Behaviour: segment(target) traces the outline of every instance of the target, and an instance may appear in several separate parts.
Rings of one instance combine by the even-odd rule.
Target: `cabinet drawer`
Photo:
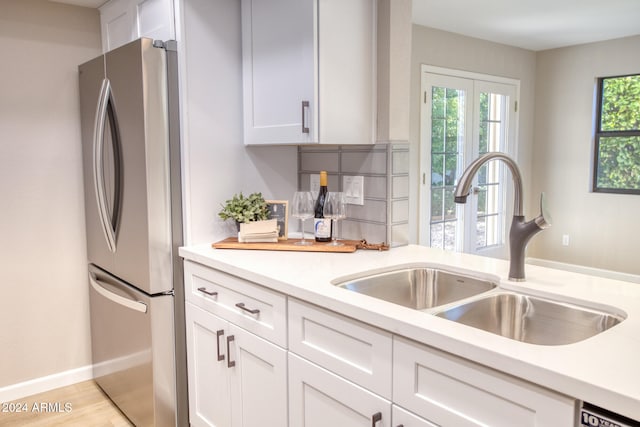
[[[267,340],[286,348],[286,297],[281,294],[239,278],[189,261],[185,261],[185,288],[186,300],[239,326]]]
[[[391,334],[360,322],[300,301],[289,298],[289,350],[353,382],[386,398],[391,400],[392,342]]]
[[[515,426],[543,427],[550,426],[570,426],[574,423],[575,404],[573,400],[567,397],[465,360],[399,337],[394,337],[393,394],[395,403],[438,425],[510,427]]]
[[[392,407],[392,426],[396,427],[439,427],[429,422],[394,404]]]

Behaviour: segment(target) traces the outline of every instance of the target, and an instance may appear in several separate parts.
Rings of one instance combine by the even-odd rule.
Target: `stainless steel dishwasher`
[[[588,403],[584,402],[581,406],[577,423],[577,427],[640,427],[640,422],[628,418]]]

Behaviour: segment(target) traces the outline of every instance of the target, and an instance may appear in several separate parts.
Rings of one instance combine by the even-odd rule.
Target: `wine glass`
[[[312,193],[308,191],[298,191],[294,194],[292,206],[292,217],[300,219],[301,225],[302,239],[294,244],[297,245],[310,245],[314,242],[305,239],[304,228],[304,221],[314,217],[314,201]]]
[[[325,201],[323,212],[324,217],[332,220],[333,222],[332,242],[327,245],[331,246],[343,246],[343,243],[337,241],[337,221],[346,217],[346,206],[344,194],[343,192],[329,192]]]

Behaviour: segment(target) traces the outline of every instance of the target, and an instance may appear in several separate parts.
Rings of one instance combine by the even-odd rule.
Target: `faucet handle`
[[[552,224],[552,220],[551,215],[547,209],[547,205],[545,201],[545,194],[546,193],[542,192],[540,198],[540,215],[534,219],[535,223],[540,229],[544,229],[549,228]]]

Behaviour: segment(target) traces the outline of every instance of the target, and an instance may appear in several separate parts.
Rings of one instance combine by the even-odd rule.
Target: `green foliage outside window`
[[[640,74],[631,76],[613,77],[599,79],[598,92],[598,125],[596,133],[596,175],[594,181],[594,191],[633,193],[640,193]]]
[[[434,87],[432,91],[432,131],[431,140],[432,146],[431,150],[432,154],[431,183],[432,188],[431,197],[431,211],[432,219],[436,221],[455,218],[456,208],[453,197],[458,166],[458,159],[460,155],[460,150],[458,138],[459,128],[462,124],[460,120],[460,110],[464,108],[465,99],[462,91],[440,87]]]

